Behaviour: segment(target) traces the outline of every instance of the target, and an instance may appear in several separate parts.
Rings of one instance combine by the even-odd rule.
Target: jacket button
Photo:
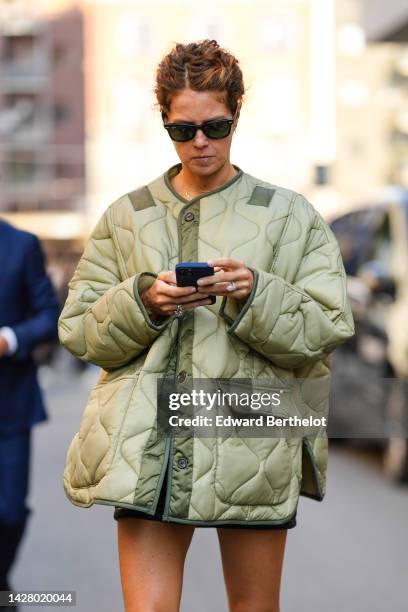
[[[194,213],[193,213],[189,211],[185,213],[184,218],[186,221],[190,221],[194,219]]]
[[[188,464],[188,459],[184,457],[177,459],[177,466],[182,469],[186,468]]]
[[[182,370],[178,373],[177,377],[177,381],[181,383],[185,381],[187,374],[188,373],[184,370]]]

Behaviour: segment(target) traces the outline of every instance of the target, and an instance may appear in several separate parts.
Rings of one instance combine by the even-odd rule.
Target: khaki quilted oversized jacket
[[[294,377],[316,379],[330,376],[330,350],[354,334],[354,324],[346,293],[345,273],[336,239],[325,222],[305,197],[294,191],[262,181],[234,166],[238,173],[219,188],[188,201],[175,191],[169,179],[182,168],[178,163],[150,183],[117,199],[107,208],[94,229],[69,285],[69,293],[59,320],[59,340],[74,356],[101,367],[97,384],[91,392],[76,434],[68,449],[64,473],[64,489],[70,502],[81,507],[104,504],[154,513],[167,466],[170,472],[163,520],[196,525],[249,524],[280,524],[295,514],[300,494],[321,501],[326,493],[327,436],[248,438],[156,437],[157,378],[173,375],[180,381],[186,378],[247,378],[292,381]],[[174,269],[180,261],[205,261],[219,257],[242,259],[255,273],[252,291],[245,301],[218,295],[216,303],[185,311],[181,319],[171,315],[155,325],[150,319],[139,296],[162,270]],[[308,397],[307,402],[319,414],[327,414],[328,397]]]

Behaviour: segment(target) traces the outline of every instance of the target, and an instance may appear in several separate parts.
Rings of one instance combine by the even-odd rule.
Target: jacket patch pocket
[[[77,443],[68,450],[75,455],[67,458],[67,464],[71,466],[71,483],[73,487],[78,488],[95,485],[103,478],[110,466],[114,453],[118,436],[133,391],[139,375],[123,376],[116,380],[97,384],[91,392],[83,414],[81,418],[77,438]]]
[[[241,421],[229,437],[225,438],[225,428],[217,429],[216,449],[217,453],[215,487],[216,493],[221,502],[237,505],[264,505],[269,506],[282,503],[288,498],[294,471],[292,452],[284,436],[280,433],[281,429],[267,424],[268,417],[287,417],[297,413],[296,385],[289,381],[286,385],[275,377],[268,379],[229,379],[217,380],[219,387],[223,391],[224,407],[229,393],[232,393],[230,404],[222,411],[225,416],[228,411],[234,421]]]
[[[217,438],[216,446],[217,454],[215,482],[215,491],[218,498],[221,502],[233,505],[257,506],[264,505],[268,506],[281,503],[288,499],[293,470],[292,463],[292,454],[285,439],[279,438],[252,438],[230,437],[226,439]]]

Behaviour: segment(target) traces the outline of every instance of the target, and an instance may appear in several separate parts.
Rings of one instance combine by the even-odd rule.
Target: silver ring
[[[231,281],[227,287],[226,286],[227,291],[229,291],[231,292],[236,290],[236,285],[234,281]]]
[[[175,316],[177,317],[181,317],[183,314],[184,310],[182,305],[178,304],[174,312]]]

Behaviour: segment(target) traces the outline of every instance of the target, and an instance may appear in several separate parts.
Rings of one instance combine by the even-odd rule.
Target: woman
[[[257,378],[290,388],[296,378],[327,380],[330,350],[355,333],[346,293],[344,269],[335,237],[315,209],[301,194],[255,178],[230,162],[230,149],[244,94],[242,74],[236,59],[211,39],[184,45],[178,44],[158,65],[156,93],[163,120],[180,161],[150,183],[124,195],[107,208],[93,232],[69,286],[69,294],[58,324],[61,343],[77,356],[102,368],[68,452],[64,476],[64,489],[71,502],[84,508],[96,503],[115,506],[122,585],[126,611],[179,610],[184,562],[195,527],[217,527],[230,610],[279,610],[279,590],[287,529],[294,527],[299,494],[323,500],[327,458],[327,436],[248,438],[157,437],[157,379],[172,376],[179,384],[194,378]],[[205,262],[214,267],[214,274],[199,281],[198,287],[176,287],[175,266],[180,261]],[[327,414],[327,398],[304,397],[311,411]],[[218,296],[212,305],[210,295]]]

